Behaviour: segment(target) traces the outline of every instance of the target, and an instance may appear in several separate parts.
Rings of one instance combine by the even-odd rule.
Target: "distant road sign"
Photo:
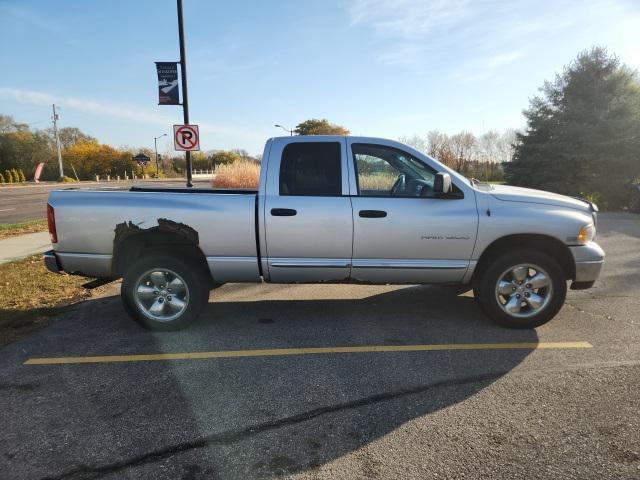
[[[133,157],[133,160],[137,162],[140,165],[144,167],[150,160],[150,157],[149,157],[142,153],[140,153]]]
[[[174,125],[174,149],[177,151],[199,151],[199,130],[197,125]]]

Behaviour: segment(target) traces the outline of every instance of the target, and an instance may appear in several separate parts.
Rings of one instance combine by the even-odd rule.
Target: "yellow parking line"
[[[384,345],[362,346],[326,347],[245,350],[148,354],[71,357],[31,358],[25,361],[24,365],[47,365],[97,363],[130,362],[172,360],[188,360],[222,358],[298,355],[338,353],[403,352],[465,350],[542,349],[581,349],[594,347],[589,342],[581,341],[574,342],[541,342],[505,343],[471,343],[449,344],[402,345],[388,346]]]

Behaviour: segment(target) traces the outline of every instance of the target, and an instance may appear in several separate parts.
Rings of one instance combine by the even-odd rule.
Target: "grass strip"
[[[25,234],[46,231],[48,230],[46,218],[24,222],[11,224],[0,224],[0,239],[2,239]]]

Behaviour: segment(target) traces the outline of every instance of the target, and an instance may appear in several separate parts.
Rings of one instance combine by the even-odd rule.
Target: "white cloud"
[[[94,100],[71,97],[60,96],[44,92],[17,89],[4,87],[0,87],[0,97],[10,98],[20,102],[44,106],[48,106],[54,103],[66,108],[76,110],[87,113],[135,122],[160,125],[167,127],[176,123],[176,117],[172,117],[153,112],[146,111],[124,104],[106,103]],[[230,135],[249,140],[264,139],[264,133],[205,123],[199,123],[201,132],[223,135]]]
[[[507,52],[502,54],[498,54],[494,56],[489,58],[486,63],[488,68],[495,68],[512,63],[517,60],[523,57],[523,51],[513,51],[511,52]]]
[[[423,38],[435,30],[447,28],[460,23],[471,13],[469,6],[469,0],[434,0],[430,1],[410,0],[353,0],[350,11],[352,25],[366,25],[370,26],[380,33],[406,39],[416,39]]]
[[[373,50],[377,60],[386,65],[430,68],[453,55],[459,59],[451,76],[465,82],[486,79],[538,49],[545,38],[563,33],[574,36],[583,32],[584,26],[594,24],[594,19],[606,17],[608,21],[636,16],[637,10],[632,4],[638,0],[584,0],[579,7],[571,0],[522,0],[516,3],[508,3],[497,0],[351,0],[348,11],[352,28],[369,29],[373,38]]]

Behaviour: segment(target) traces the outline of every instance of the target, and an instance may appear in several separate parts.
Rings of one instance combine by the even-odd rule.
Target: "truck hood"
[[[596,206],[587,201],[563,195],[545,191],[526,188],[503,185],[493,185],[493,189],[487,193],[499,200],[516,202],[537,203],[575,209],[588,212],[597,209]]]

